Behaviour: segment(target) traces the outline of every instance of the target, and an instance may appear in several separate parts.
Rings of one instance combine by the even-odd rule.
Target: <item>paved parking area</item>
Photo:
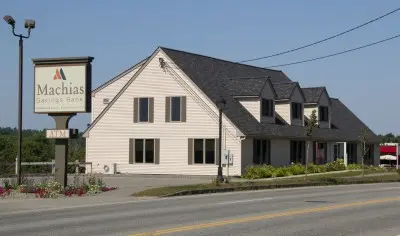
[[[112,194],[122,196],[127,196],[135,192],[141,191],[150,188],[169,186],[182,185],[200,184],[205,183],[211,183],[213,176],[181,176],[159,175],[114,175],[112,176],[103,176],[103,179],[108,186],[115,186],[119,188],[119,190],[106,193],[103,195]]]

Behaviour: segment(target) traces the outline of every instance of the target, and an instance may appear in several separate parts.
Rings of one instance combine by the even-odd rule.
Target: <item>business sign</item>
[[[36,65],[34,75],[34,113],[47,113],[51,114],[62,113],[82,113],[91,112],[91,108],[90,104],[91,94],[90,71],[91,67],[87,64],[73,64],[59,65]]]
[[[76,138],[78,134],[78,130],[76,129],[47,129],[46,132],[46,138],[51,139],[63,139]]]

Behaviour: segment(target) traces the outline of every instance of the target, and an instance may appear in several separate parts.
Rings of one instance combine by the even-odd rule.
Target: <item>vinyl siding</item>
[[[312,105],[306,104],[308,105],[304,105],[304,116],[306,116],[309,120],[311,116],[313,110],[316,110],[316,115],[318,120],[318,109],[317,105]]]
[[[188,165],[188,138],[218,138],[218,109],[209,100],[177,67],[162,51],[158,50],[157,55],[151,59],[149,63],[121,96],[90,131],[89,136],[86,140],[88,148],[87,157],[87,162],[93,162],[93,171],[101,172],[103,164],[116,163],[118,172],[140,174],[171,174],[194,175],[217,175],[217,164],[196,164]],[[160,164],[129,164],[129,138],[160,138]],[[240,139],[236,135],[236,129],[224,116],[223,121],[224,127],[223,131],[222,148],[230,149],[234,156],[234,164],[229,169],[230,175],[241,175],[241,147]],[[187,112],[186,122],[165,122],[165,96],[186,96]],[[133,97],[154,97],[154,123],[133,123]],[[161,56],[172,69],[163,70],[160,66],[159,60]],[[227,168],[223,168],[225,175]]]
[[[261,97],[265,99],[269,99],[273,101],[275,104],[274,95],[273,89],[269,83],[267,83],[261,93]],[[275,112],[273,112],[273,117],[269,117],[261,116],[260,118],[261,122],[266,123],[275,123]],[[260,110],[260,115],[261,113],[261,108]],[[261,107],[261,102],[260,105]]]
[[[92,123],[103,110],[107,105],[108,104],[103,104],[103,100],[104,98],[108,98],[110,103],[115,96],[135,73],[139,70],[140,67],[133,70],[104,88],[96,93],[94,97],[92,97],[92,112],[91,121]]]
[[[288,102],[279,102],[275,103],[275,109],[276,113],[277,113],[289,124],[291,123],[290,114],[290,103]]]
[[[239,98],[238,100],[243,106],[244,107],[260,122],[261,112],[261,108],[260,99],[258,98]]]
[[[277,139],[271,139],[271,165],[274,166],[280,166],[289,165],[290,163],[290,142],[289,140]]]
[[[296,87],[292,94],[291,101],[292,102],[302,103],[302,105],[304,101],[302,96],[301,95],[300,89],[297,87]],[[304,126],[304,118],[302,115],[302,118],[300,119],[291,119],[289,123],[292,125],[297,126]],[[289,105],[289,113],[291,113],[291,110]],[[303,110],[303,114],[304,114],[304,108]],[[290,116],[289,116],[290,118],[292,117]]]

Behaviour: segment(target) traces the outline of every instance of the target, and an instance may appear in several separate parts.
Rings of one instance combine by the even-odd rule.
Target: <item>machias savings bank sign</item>
[[[49,66],[37,67],[35,68],[34,99],[34,109],[35,113],[68,113],[87,112],[87,96],[90,91],[90,87],[88,93],[87,74],[87,65],[69,65],[67,66]]]

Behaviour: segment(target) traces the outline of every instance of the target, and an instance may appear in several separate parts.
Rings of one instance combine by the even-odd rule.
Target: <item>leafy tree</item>
[[[359,138],[360,140],[362,155],[361,159],[362,173],[362,177],[364,177],[364,163],[365,157],[369,150],[369,146],[365,144],[368,142],[368,130],[366,128],[362,128],[360,134]]]
[[[311,114],[310,117],[310,118],[307,124],[306,136],[311,140],[307,140],[306,157],[306,159],[305,164],[306,162],[305,171],[305,178],[307,181],[308,169],[308,158],[310,142],[312,142],[313,131],[317,126],[317,121],[316,110],[314,109]]]

